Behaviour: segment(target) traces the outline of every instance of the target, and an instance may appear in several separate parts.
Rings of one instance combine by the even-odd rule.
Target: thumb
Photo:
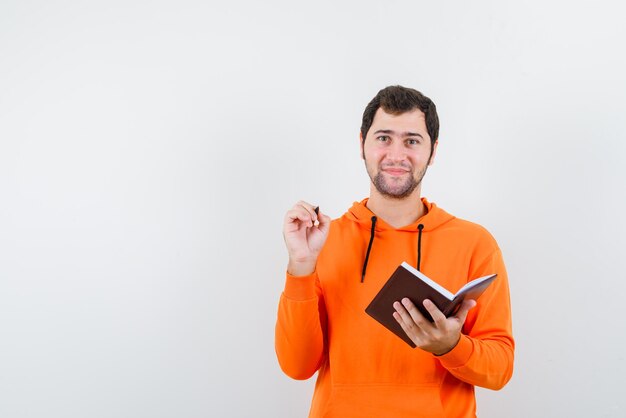
[[[329,230],[331,221],[331,219],[328,215],[324,214],[320,211],[318,214],[318,219],[319,223],[318,226],[319,230],[325,234],[327,234]]]
[[[462,323],[464,323],[468,314],[469,310],[470,310],[476,306],[476,301],[472,299],[467,299],[469,300],[464,300],[456,316],[458,320]]]

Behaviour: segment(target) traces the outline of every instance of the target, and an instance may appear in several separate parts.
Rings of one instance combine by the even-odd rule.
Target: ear
[[[432,153],[430,157],[428,165],[430,166],[434,164],[434,161],[436,154],[438,143],[438,139],[434,142]]]
[[[364,140],[362,136],[362,133],[359,133],[359,140],[360,148],[361,158],[364,159]]]

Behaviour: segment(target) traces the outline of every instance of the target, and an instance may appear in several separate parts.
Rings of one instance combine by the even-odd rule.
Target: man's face
[[[418,109],[397,115],[388,114],[380,107],[376,113],[364,143],[361,137],[361,150],[369,177],[378,192],[384,196],[399,199],[406,198],[419,186],[428,166],[433,163],[437,144],[437,141],[431,155],[431,143],[426,126],[424,113]]]

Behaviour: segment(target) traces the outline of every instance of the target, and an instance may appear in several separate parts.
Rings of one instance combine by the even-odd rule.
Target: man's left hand
[[[462,304],[456,315],[446,318],[442,312],[429,300],[424,300],[424,306],[435,321],[431,322],[423,316],[415,306],[408,298],[404,298],[401,302],[394,302],[393,305],[396,311],[393,315],[396,320],[410,339],[420,348],[436,355],[442,355],[452,350],[457,344],[461,336],[461,330],[468,313],[477,303],[473,300],[465,300]]]

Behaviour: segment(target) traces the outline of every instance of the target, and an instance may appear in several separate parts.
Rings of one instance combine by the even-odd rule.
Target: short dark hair
[[[394,86],[389,86],[379,91],[377,95],[372,99],[366,107],[363,114],[361,129],[362,140],[365,141],[366,136],[372,124],[374,116],[378,109],[382,108],[385,112],[396,115],[411,111],[417,109],[421,110],[425,115],[427,131],[431,139],[431,154],[438,136],[439,130],[439,121],[435,105],[430,98],[426,97],[420,92],[414,89],[398,85]]]

